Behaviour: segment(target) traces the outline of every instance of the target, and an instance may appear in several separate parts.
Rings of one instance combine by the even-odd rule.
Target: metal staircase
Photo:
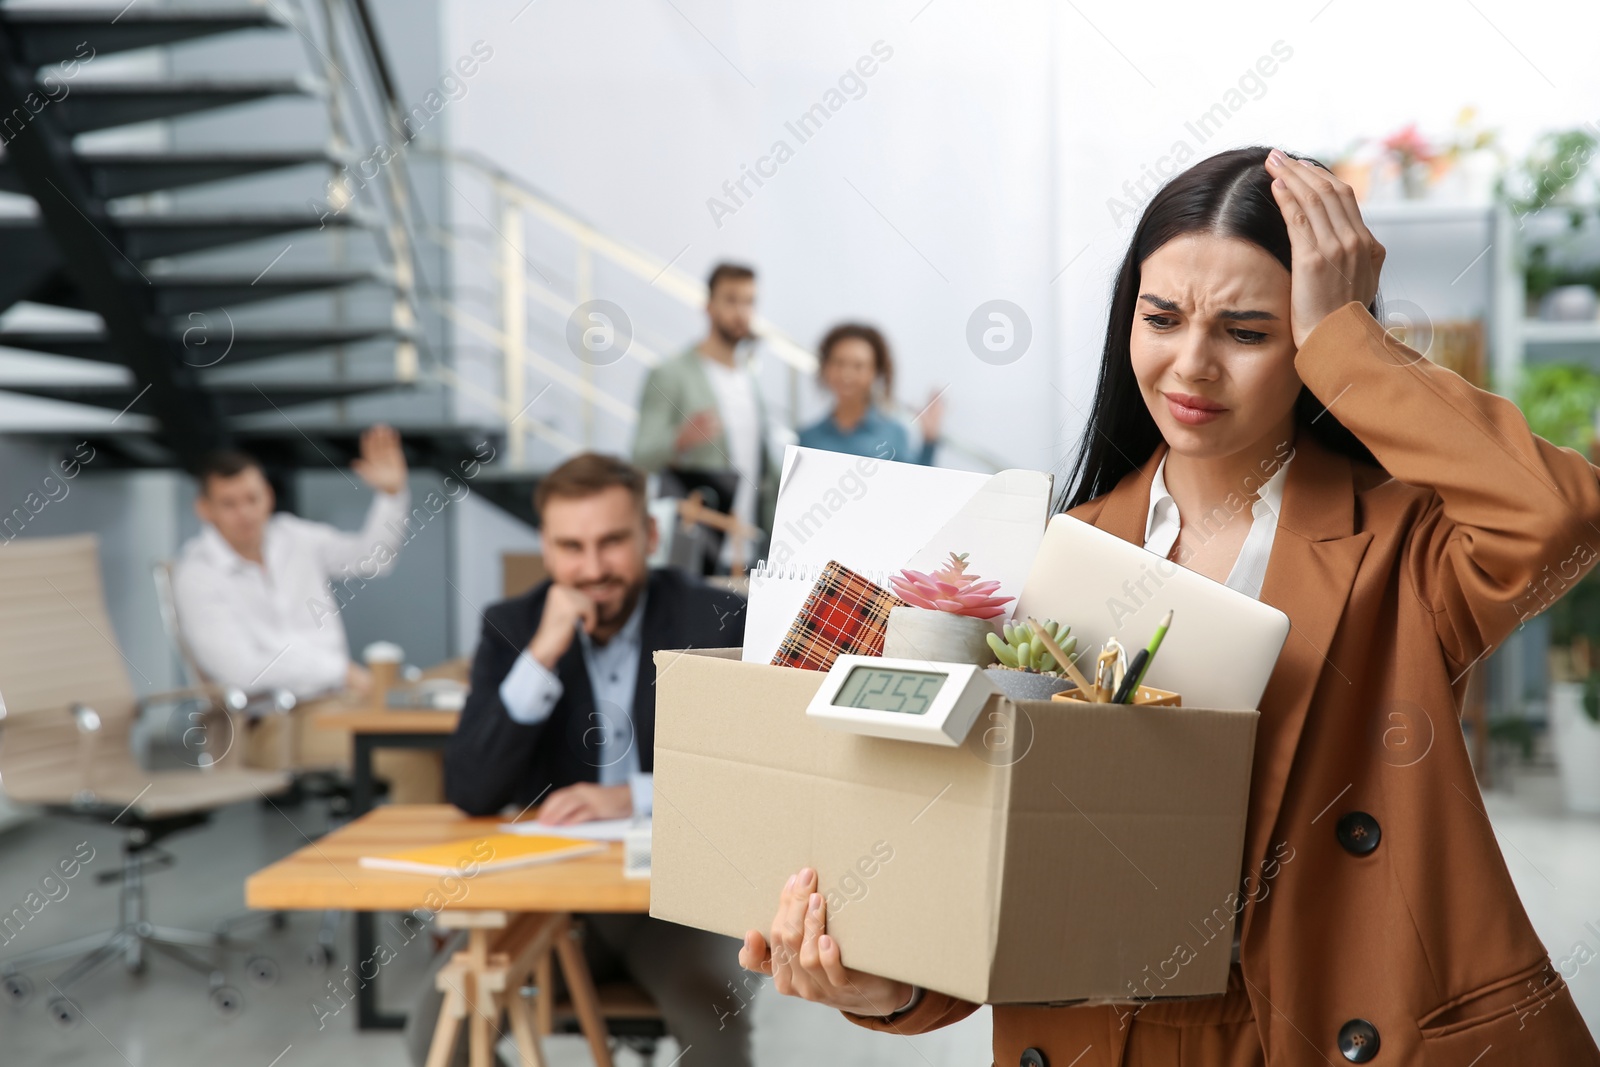
[[[0,345],[49,364],[0,378],[0,389],[84,415],[70,430],[0,428],[94,445],[100,466],[190,467],[209,449],[237,443],[261,458],[290,507],[288,472],[353,459],[360,429],[379,418],[400,427],[412,466],[449,471],[493,453],[472,484],[475,492],[532,525],[531,488],[539,473],[581,447],[628,452],[645,372],[703,330],[704,285],[674,264],[608,235],[513,175],[467,153],[412,144],[413,115],[398,96],[365,0],[174,0],[89,8],[63,0],[0,5],[0,141]],[[763,390],[779,419],[794,424],[816,357],[769,321],[756,321],[767,352]],[[597,297],[627,309],[632,343],[614,366],[572,348],[572,322]],[[431,218],[420,207],[412,168],[430,167],[440,199]],[[998,460],[946,434],[943,445],[995,470]],[[264,108],[295,108],[296,121],[266,127],[254,120]]]
[[[88,438],[107,465],[192,467],[211,448],[248,447],[276,473],[351,459],[361,425],[345,404],[384,394],[383,417],[400,425],[412,464],[448,470],[500,436],[493,419],[478,427],[454,419],[423,324],[424,287],[417,257],[419,218],[403,151],[386,160],[379,175],[356,177],[359,148],[387,142],[403,148],[410,134],[364,0],[191,3],[186,6],[0,6],[0,195],[0,235],[0,346],[55,358],[62,372],[0,381],[4,391],[89,406],[72,439]],[[256,144],[249,120],[226,124],[228,143],[184,148],[184,125],[275,101],[297,101],[308,116],[304,143],[281,147]],[[299,68],[268,73],[192,72],[191,51],[248,34],[267,54],[304,53]],[[527,518],[528,478],[494,478],[515,514]]]

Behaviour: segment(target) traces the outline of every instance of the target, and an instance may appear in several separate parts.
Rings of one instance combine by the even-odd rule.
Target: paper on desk
[[[628,818],[598,820],[574,824],[552,825],[533,820],[502,824],[500,829],[504,832],[522,835],[549,835],[589,841],[623,841],[634,820]]]
[[[1041,471],[1007,470],[994,475],[924,466],[792,446],[786,449],[768,560],[751,574],[742,661],[769,663],[823,566],[832,559],[887,588],[887,577],[907,566],[926,571],[938,568],[952,552],[967,552],[972,573],[1001,581],[999,596],[1019,596],[1047,521],[1052,479]]]

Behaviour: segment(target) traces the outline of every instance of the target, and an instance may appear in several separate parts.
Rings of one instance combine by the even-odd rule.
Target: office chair
[[[16,540],[0,551],[0,691],[7,696],[0,728],[0,788],[11,801],[36,805],[51,813],[104,823],[124,833],[120,869],[103,873],[102,880],[120,882],[120,919],[112,930],[0,960],[0,989],[14,1005],[29,1002],[35,986],[23,972],[38,965],[80,957],[53,980],[49,1012],[61,1026],[74,1026],[82,1016],[65,991],[83,978],[120,956],[130,973],[142,972],[151,949],[207,975],[212,1007],[225,1016],[239,1011],[240,993],[226,983],[224,952],[231,946],[226,929],[204,932],[153,925],[146,916],[145,875],[173,862],[158,844],[170,835],[204,824],[216,808],[281,792],[289,782],[283,773],[239,768],[229,756],[239,717],[218,690],[193,688],[136,698],[126,670],[131,664],[116,645],[102,592],[96,538],[84,536]],[[150,771],[138,765],[131,747],[132,727],[146,708],[164,706],[187,710],[186,748],[194,754],[191,769]],[[251,961],[250,977],[265,984],[277,976],[270,959]]]
[[[204,672],[183,633],[176,600],[173,561],[160,560],[151,567],[163,630],[182,666],[188,687],[222,690],[230,706],[255,725],[267,714],[290,714],[298,704],[293,694],[279,687],[247,692],[235,686],[217,686]],[[308,796],[327,802],[327,829],[332,829],[346,821],[344,814],[350,810],[350,785],[321,770],[305,771],[297,769],[292,723],[279,732],[279,751],[274,755],[274,769],[285,769],[290,774],[292,798]],[[333,959],[341,912],[325,911],[315,940],[303,953],[306,964],[316,970],[327,970]],[[284,912],[252,912],[226,921],[230,931],[258,921],[267,921],[280,930],[287,920]]]

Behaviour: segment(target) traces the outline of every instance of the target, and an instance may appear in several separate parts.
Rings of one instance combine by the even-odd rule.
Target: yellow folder
[[[567,859],[600,851],[605,848],[605,844],[549,835],[495,834],[483,837],[427,846],[381,856],[364,856],[359,859],[359,865],[366,868],[426,874],[463,874],[486,873]]]

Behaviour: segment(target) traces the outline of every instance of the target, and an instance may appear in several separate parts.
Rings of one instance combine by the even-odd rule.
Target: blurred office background
[[[878,323],[895,345],[902,415],[943,389],[947,413],[941,465],[1066,470],[1094,388],[1111,279],[1142,207],[1164,176],[1223,148],[1264,143],[1319,157],[1357,187],[1369,225],[1389,250],[1382,286],[1391,327],[1486,387],[1524,400],[1542,433],[1587,450],[1600,397],[1600,181],[1600,71],[1591,58],[1600,12],[1555,4],[1380,5],[1357,0],[1193,6],[936,0],[735,4],[710,0],[194,0],[84,5],[56,0],[0,6],[9,64],[55,67],[58,90],[40,104],[84,167],[84,193],[128,215],[134,248],[53,246],[42,169],[19,158],[1,161],[0,506],[6,539],[96,533],[112,622],[141,690],[176,686],[180,668],[160,631],[150,570],[197,530],[183,452],[225,425],[269,461],[297,513],[353,528],[369,500],[342,475],[358,430],[379,419],[398,425],[412,450],[413,492],[449,501],[407,545],[394,576],[365,590],[343,610],[353,646],[393,639],[418,664],[471,654],[481,608],[500,596],[502,554],[538,549],[527,500],[539,473],[584,446],[626,452],[645,370],[702,335],[705,271],[724,258],[757,267],[763,396],[790,428],[822,414],[813,347],[828,324],[850,317]],[[1600,726],[1584,708],[1587,616],[1533,619],[1480,669],[1463,730],[1487,786],[1489,813],[1530,912],[1592,1026],[1600,1026],[1600,976],[1574,960],[1600,952]],[[400,1062],[398,1040],[335,1022],[321,1031],[306,1005],[327,979],[286,953],[279,982],[224,1020],[181,983],[104,971],[85,995],[95,1027],[57,1028],[39,1006],[0,1009],[0,1063],[267,1063]],[[922,1039],[884,1038],[765,995],[755,1005],[762,1062],[979,1062],[987,1053],[987,1015]],[[304,842],[270,812],[249,808],[182,843],[172,890],[152,906],[224,915],[250,870]],[[149,332],[185,353],[178,368],[145,361],[62,283],[62,256],[136,259],[169,318]],[[57,843],[0,799],[0,904],[19,894]],[[575,308],[600,299],[621,310],[633,342],[618,360],[581,359],[568,339]],[[37,937],[66,932],[113,887],[89,887],[41,917]],[[200,13],[194,32],[138,37],[139,18],[167,9]],[[970,341],[998,307],[1019,340],[998,358]],[[443,478],[471,454],[494,456],[463,495]],[[78,477],[46,484],[60,460],[86,448]],[[128,91],[130,82],[174,86],[169,96]],[[552,1046],[581,1063],[581,1043]]]

